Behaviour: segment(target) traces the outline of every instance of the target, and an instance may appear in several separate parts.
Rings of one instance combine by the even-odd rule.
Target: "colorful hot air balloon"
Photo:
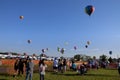
[[[89,5],[85,7],[85,11],[87,15],[88,13],[89,17],[95,10],[95,8],[91,5]]]
[[[30,44],[31,42],[31,40],[26,41]]]
[[[18,18],[23,19],[24,19],[24,16],[21,16]]]

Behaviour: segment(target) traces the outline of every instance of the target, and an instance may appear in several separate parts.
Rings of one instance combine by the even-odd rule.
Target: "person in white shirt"
[[[56,57],[53,62],[53,70],[56,72],[58,72],[58,61]]]
[[[44,59],[42,59],[39,63],[39,70],[40,76],[40,80],[44,80],[45,71],[47,66],[44,62]]]

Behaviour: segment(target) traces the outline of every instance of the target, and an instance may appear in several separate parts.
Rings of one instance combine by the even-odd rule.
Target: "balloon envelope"
[[[68,42],[65,42],[65,45],[68,45]]]
[[[60,52],[60,48],[58,47],[57,46],[57,51]]]
[[[75,51],[77,48],[75,45],[74,47]]]
[[[25,17],[23,16],[18,17],[21,19],[22,19]]]
[[[48,51],[48,48],[45,49]]]
[[[109,51],[109,54],[112,55],[112,51]]]
[[[88,45],[85,45],[86,48],[88,48]]]
[[[43,54],[45,51],[43,48],[42,50]]]
[[[29,45],[31,42],[31,40],[28,40]]]
[[[85,11],[87,15],[88,13],[89,17],[95,10],[95,8],[91,5],[89,5],[85,7]]]
[[[87,41],[87,44],[90,45],[90,41]]]
[[[64,52],[64,48],[62,48],[61,51],[62,55]]]

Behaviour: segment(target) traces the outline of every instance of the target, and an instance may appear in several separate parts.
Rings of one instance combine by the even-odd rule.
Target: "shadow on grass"
[[[54,75],[58,75],[71,76],[87,76],[100,77],[118,77],[118,75],[113,75],[101,74],[91,74],[87,73],[83,75],[75,73],[72,74],[68,73],[51,73]]]
[[[0,79],[1,80],[9,80],[7,79]]]
[[[101,74],[86,74],[86,76],[93,76],[106,77],[119,77],[117,75],[113,75]]]
[[[70,76],[76,76],[81,74],[76,74],[72,73],[74,74],[64,73],[56,73],[52,72],[54,73],[50,73],[54,75],[59,75]]]

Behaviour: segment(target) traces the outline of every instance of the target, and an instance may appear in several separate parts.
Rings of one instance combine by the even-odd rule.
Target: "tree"
[[[36,56],[36,54],[34,52],[32,56]]]
[[[74,56],[74,60],[75,58],[78,62],[79,61],[81,57],[80,54],[78,54]]]
[[[42,53],[41,52],[40,57],[47,57],[47,55]]]
[[[103,62],[105,62],[107,60],[107,56],[103,54],[103,55],[100,56],[100,60]]]
[[[23,53],[24,56],[27,56],[27,53]]]
[[[107,60],[111,63],[113,62],[113,61],[111,57]]]

